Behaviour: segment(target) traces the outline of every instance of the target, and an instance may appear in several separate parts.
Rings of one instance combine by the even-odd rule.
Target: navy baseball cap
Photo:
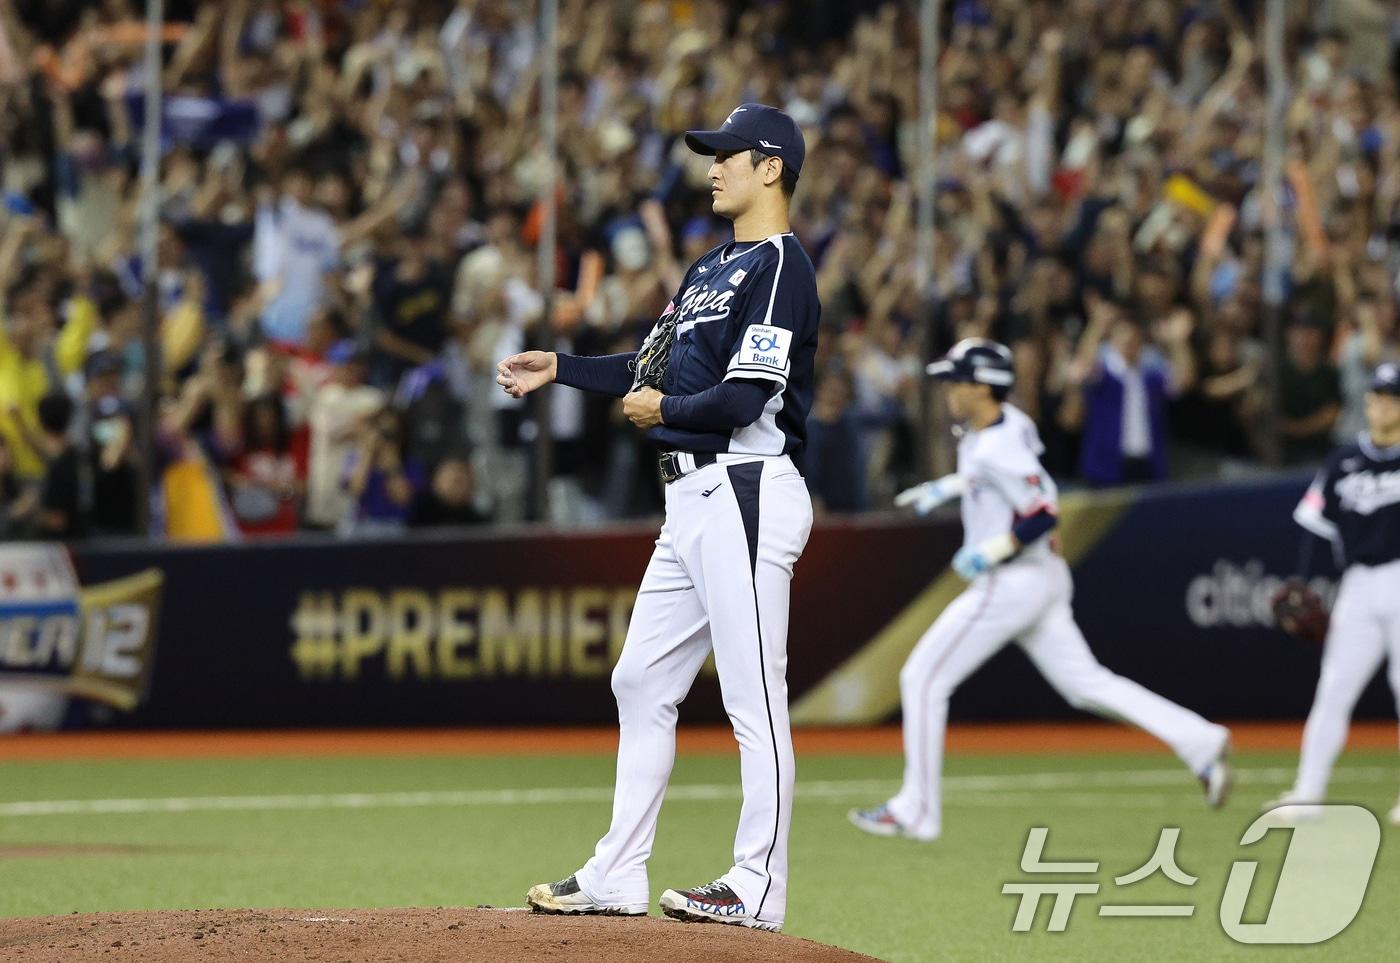
[[[685,141],[690,150],[703,155],[714,155],[720,152],[738,152],[753,149],[783,160],[785,168],[799,175],[805,156],[805,142],[799,126],[788,114],[774,107],[756,103],[745,103],[734,109],[719,129],[711,131],[686,131]]]
[[[1400,365],[1392,362],[1381,364],[1374,372],[1369,388],[1370,392],[1400,396]]]

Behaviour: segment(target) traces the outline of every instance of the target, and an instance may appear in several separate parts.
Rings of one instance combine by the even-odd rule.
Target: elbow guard
[[[1043,508],[1029,516],[1018,519],[1013,526],[1012,533],[1021,546],[1027,546],[1045,535],[1056,527],[1058,519],[1048,508]]]

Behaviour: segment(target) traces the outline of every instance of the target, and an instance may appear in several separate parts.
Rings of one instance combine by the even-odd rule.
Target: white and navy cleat
[[[565,879],[554,883],[544,883],[533,886],[526,895],[527,902],[533,911],[547,914],[641,916],[646,914],[646,905],[632,905],[612,906],[596,903],[582,892],[575,875],[571,875]]]
[[[721,880],[687,890],[666,889],[660,897],[660,904],[665,916],[686,922],[713,922],[740,926],[773,932],[780,932],[781,924],[760,920],[748,911],[742,900],[729,885]]]

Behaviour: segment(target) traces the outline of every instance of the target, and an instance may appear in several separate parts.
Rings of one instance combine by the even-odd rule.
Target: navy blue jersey
[[[757,241],[725,243],[706,253],[689,268],[663,320],[675,313],[676,337],[661,390],[667,395],[694,395],[727,381],[752,381],[764,385],[771,395],[759,418],[749,425],[729,432],[700,432],[664,425],[650,429],[647,436],[663,449],[702,452],[776,455],[798,451],[805,443],[805,425],[813,396],[819,308],[813,265],[801,245],[790,232]]]
[[[1334,450],[1328,457],[1294,513],[1294,519],[1302,526],[1317,535],[1339,544],[1345,564],[1381,565],[1400,558],[1400,445],[1380,450],[1364,434],[1357,441]]]

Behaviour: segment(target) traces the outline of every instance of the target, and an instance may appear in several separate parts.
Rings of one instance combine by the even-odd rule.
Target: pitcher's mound
[[[480,909],[284,910],[213,910],[92,914],[0,920],[0,958],[17,963],[71,963],[98,960],[108,963],[259,963],[290,960],[335,963],[426,963],[430,961],[513,963],[578,960],[619,962],[668,961],[675,963],[854,963],[872,958],[794,937],[716,924],[686,924],[655,918],[550,917],[521,910]]]

